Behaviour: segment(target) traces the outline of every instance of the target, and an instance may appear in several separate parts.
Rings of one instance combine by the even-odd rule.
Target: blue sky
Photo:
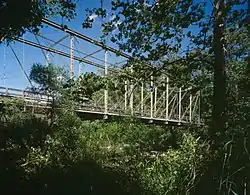
[[[21,69],[10,48],[3,44],[0,44],[0,86],[6,86],[16,88],[24,88],[29,85],[29,83]],[[100,0],[80,0],[77,6],[77,18],[69,22],[63,21],[68,27],[76,31],[84,34],[96,40],[100,40],[101,32],[101,28],[100,26],[102,22],[99,18],[95,18],[95,22],[92,28],[88,29],[82,29],[81,25],[86,15],[85,9],[88,8],[100,7]],[[43,54],[40,49],[34,48],[24,44],[17,42],[11,44],[17,55],[23,65],[25,69],[28,74],[33,63],[40,63],[45,64],[46,62],[45,58]],[[80,51],[86,54],[92,53],[100,48],[89,43],[78,39],[74,41],[75,49]],[[41,34],[52,40],[56,41],[65,36],[67,34],[61,31],[56,30],[51,27],[46,26],[41,30]],[[49,56],[52,63],[68,69],[70,59],[54,54]],[[65,52],[69,53],[70,39],[69,37],[60,43],[68,47],[66,47],[59,45],[55,48]],[[119,62],[126,60],[122,57],[118,57],[110,52],[108,54],[108,62],[113,64]],[[90,65],[82,64],[83,72],[90,71],[96,72],[98,70]],[[23,37],[28,40],[35,42],[37,42],[33,34],[29,33],[25,33]],[[104,51],[100,51],[94,56],[104,61]],[[109,9],[111,4],[111,0],[104,0],[103,7]],[[47,42],[42,38],[37,37],[42,45],[49,45],[54,43],[52,42]],[[79,63],[75,60],[75,72],[76,76],[78,75]],[[100,64],[104,64],[104,62],[102,61],[90,58],[86,58]],[[52,20],[58,23],[62,22],[62,18],[53,18]],[[84,57],[84,54],[75,51],[75,55],[80,57]],[[114,44],[108,43],[109,46],[117,47]]]
[[[0,86],[5,86],[17,88],[24,88],[29,85],[29,83],[21,69],[10,48],[3,44],[0,44]],[[93,8],[100,7],[100,0],[79,0],[77,7],[77,18],[69,22],[63,21],[63,23],[72,29],[76,31],[84,34],[96,40],[99,40],[101,35],[101,27],[102,21],[97,17],[92,28],[88,29],[83,29],[81,24],[86,16],[85,8]],[[25,69],[28,74],[33,63],[41,63],[45,65],[46,61],[43,54],[40,49],[34,48],[17,42],[12,44],[11,44],[18,56]],[[41,30],[41,34],[52,40],[57,41],[61,38],[66,35],[64,32],[46,26]],[[94,52],[100,48],[84,41],[77,39],[79,40],[75,40],[75,49],[88,54]],[[68,69],[69,65],[69,59],[67,58],[52,54],[50,57],[52,63]],[[67,46],[67,47],[59,45],[55,48],[65,52],[69,53],[70,39],[69,37],[60,43]],[[122,57],[117,57],[116,55],[109,52],[108,59],[108,63],[113,63],[120,62],[126,60]],[[204,1],[208,2],[205,12],[210,13],[212,8],[210,0],[194,0],[195,3]],[[90,71],[95,72],[99,70],[83,63],[83,72]],[[31,41],[36,42],[34,35],[29,33],[26,33],[23,38]],[[110,9],[112,0],[103,0],[103,8]],[[104,50],[94,56],[104,61]],[[49,45],[54,44],[51,42],[45,42],[45,39],[39,38],[40,43],[43,45]],[[75,75],[78,76],[79,63],[75,60]],[[62,18],[54,18],[50,20],[52,20],[58,23],[62,23]],[[117,48],[113,43],[107,41],[107,45]],[[77,52],[75,52],[75,56],[84,57],[84,55]],[[105,64],[102,62],[88,58],[88,60],[92,60],[100,64]],[[197,27],[192,27],[191,31],[197,31]],[[184,40],[184,45],[188,44],[188,40]],[[107,20],[112,17],[108,16]]]

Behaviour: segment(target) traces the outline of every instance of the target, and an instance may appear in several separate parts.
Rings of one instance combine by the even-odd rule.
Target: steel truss
[[[163,74],[155,78],[149,74],[150,81],[136,82],[132,80],[118,81],[114,84],[120,86],[114,89],[107,85],[102,90],[98,91],[93,95],[93,99],[80,105],[79,104],[78,112],[84,112],[101,114],[104,118],[108,118],[108,116],[118,116],[131,115],[138,118],[145,119],[152,123],[156,121],[161,121],[166,124],[171,123],[181,124],[186,123],[201,124],[200,111],[200,91],[194,92],[190,87],[189,89],[179,88],[170,85],[169,77]],[[108,60],[108,51],[115,53],[122,56],[127,59],[131,58],[130,56],[117,50],[105,45],[86,36],[71,30],[62,28],[61,26],[53,22],[44,19],[43,22],[55,28],[65,31],[67,35],[63,37],[48,47],[43,45],[19,38],[18,41],[31,46],[39,48],[43,51],[54,53],[69,58],[70,76],[72,79],[74,76],[74,60],[78,61],[80,67],[80,63],[84,63],[104,70],[104,77],[112,76],[113,73],[120,70],[110,67]],[[45,104],[49,104],[48,99],[43,96],[39,100],[39,97],[31,92],[23,91],[25,90],[12,89],[4,87],[0,87],[0,96],[11,96],[24,99],[29,104],[31,101],[33,106],[38,105],[41,101]],[[100,47],[100,49],[84,57],[76,57],[74,50],[74,37],[76,37],[89,42]],[[104,59],[104,65],[86,59],[86,57],[90,57],[103,49],[105,50]],[[70,37],[69,54],[65,52],[55,49],[54,47],[67,37]],[[133,67],[129,67],[132,74],[134,72]],[[79,75],[81,72],[81,68],[79,67]]]

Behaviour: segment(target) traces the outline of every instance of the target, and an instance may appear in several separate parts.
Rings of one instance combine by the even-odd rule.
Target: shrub
[[[96,194],[144,194],[190,194],[203,173],[206,165],[213,157],[210,153],[209,143],[203,141],[190,133],[183,133],[178,129],[178,133],[173,140],[173,129],[170,127],[162,127],[151,125],[146,125],[139,122],[132,118],[127,118],[120,120],[106,122],[102,121],[83,121],[72,112],[67,111],[62,111],[58,112],[53,123],[49,123],[45,120],[39,119],[32,115],[24,112],[15,105],[5,113],[7,117],[5,122],[1,127],[1,175],[7,176],[4,185],[7,193],[14,194],[21,193],[14,190],[17,189],[23,189],[26,194],[34,194],[38,192],[41,194],[67,194],[71,193]]]
[[[97,122],[90,122],[84,123],[83,127],[89,126],[94,127],[89,129],[88,136],[84,137],[88,153],[105,167],[109,167],[114,170],[121,170],[138,182],[147,190],[147,193],[164,194],[190,194],[201,176],[204,172],[207,164],[213,157],[210,153],[209,143],[200,140],[200,138],[196,138],[189,133],[184,133],[179,148],[174,149],[166,142],[172,139],[170,133],[163,128],[146,125],[129,120],[125,121],[107,123]]]
[[[200,141],[199,138],[195,138],[190,134],[183,134],[183,139],[179,149],[168,149],[164,152],[160,153],[149,153],[147,158],[140,164],[139,169],[139,173],[145,187],[150,190],[156,192],[156,194],[174,194],[172,195],[181,194],[189,194],[195,186],[199,178],[203,173],[204,168],[209,161],[210,156],[209,144],[205,142]]]

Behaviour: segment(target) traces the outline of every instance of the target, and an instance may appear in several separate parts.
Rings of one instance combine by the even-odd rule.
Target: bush
[[[52,124],[42,119],[39,119],[32,115],[22,112],[22,110],[14,106],[5,113],[8,117],[1,129],[1,175],[6,176],[3,190],[11,194],[19,194],[21,190],[15,191],[17,189],[23,189],[22,193],[29,194],[67,194],[71,193],[78,194],[160,194],[187,194],[192,191],[204,171],[204,168],[211,157],[208,143],[202,141],[195,136],[187,132],[183,134],[181,129],[176,129],[178,133],[173,140],[173,129],[168,127],[163,128],[158,126],[142,124],[131,118],[127,118],[120,120],[106,122],[102,121],[83,121],[72,112],[58,112]]]
[[[198,181],[200,176],[204,173],[204,168],[209,161],[210,153],[209,144],[193,137],[191,134],[183,134],[183,139],[179,149],[168,149],[164,152],[160,153],[154,153],[148,154],[148,158],[144,160],[145,161],[139,165],[140,172],[140,178],[142,178],[143,183],[146,188],[159,194],[190,194]]]
[[[43,154],[46,148],[45,145],[45,141],[49,132],[49,127],[47,122],[33,116],[32,115],[19,112],[13,113],[8,111],[3,113],[6,117],[5,116],[4,121],[5,122],[1,121],[0,132],[0,175],[5,179],[1,183],[1,190],[6,193],[13,194],[18,193],[18,189],[22,188],[22,186],[28,178],[29,173],[34,172],[45,163],[43,160]]]
[[[173,149],[168,142],[172,140],[171,135],[167,130],[159,127],[145,125],[140,123],[137,123],[132,120],[128,120],[124,121],[107,123],[99,122],[84,122],[82,128],[93,127],[89,129],[88,136],[84,137],[88,154],[90,154],[94,159],[105,167],[109,167],[115,170],[121,170],[138,182],[139,182],[148,193],[163,194],[189,194],[193,189],[205,170],[206,165],[211,159],[209,144],[193,136],[189,133],[184,133],[180,141],[181,143],[178,149]]]

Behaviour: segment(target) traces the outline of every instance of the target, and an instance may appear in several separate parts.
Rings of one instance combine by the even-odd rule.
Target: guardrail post
[[[179,120],[179,125],[181,121],[181,103],[182,95],[181,86],[179,89],[179,110],[178,108],[179,112],[178,110],[179,118],[178,116]]]
[[[32,102],[32,114],[34,114],[35,110],[34,105],[35,107],[34,103],[34,99]]]
[[[10,94],[8,92],[8,87],[6,87],[5,90],[6,95]]]
[[[26,91],[22,90],[22,97],[24,101],[24,112],[26,112],[26,105],[25,96],[25,92]]]
[[[144,84],[142,81],[141,86],[141,114],[143,117],[144,107]]]

